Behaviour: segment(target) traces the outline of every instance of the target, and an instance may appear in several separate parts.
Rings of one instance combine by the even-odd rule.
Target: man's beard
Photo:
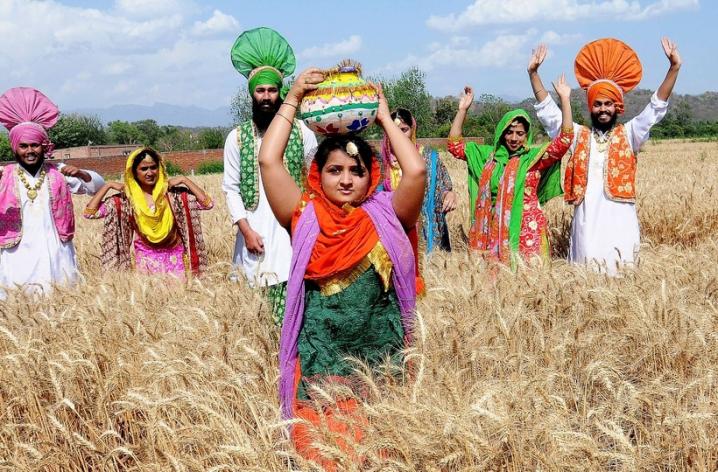
[[[36,175],[38,171],[43,165],[45,159],[44,152],[37,156],[37,159],[35,163],[31,164],[24,163],[16,154],[15,159],[18,164],[22,167],[29,173],[34,176]]]
[[[282,100],[278,98],[273,104],[270,100],[264,100],[259,102],[252,98],[252,114],[253,120],[259,130],[266,130],[277,112],[282,103]],[[265,105],[270,105],[267,107],[263,106]]]
[[[617,121],[617,113],[614,113],[609,121],[605,123],[600,122],[598,119],[599,114],[593,114],[592,112],[591,117],[592,127],[602,132],[606,132],[612,129],[615,125]]]

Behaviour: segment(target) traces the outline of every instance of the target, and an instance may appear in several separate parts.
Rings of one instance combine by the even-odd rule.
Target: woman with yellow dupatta
[[[186,176],[168,178],[163,159],[159,153],[147,146],[134,151],[127,159],[124,177],[125,183],[107,182],[85,207],[84,216],[89,219],[103,218],[105,222],[102,243],[102,261],[105,269],[135,269],[140,272],[149,274],[160,273],[172,274],[183,280],[189,272],[197,275],[206,269],[207,259],[198,210],[210,210],[213,206],[212,198]],[[120,192],[104,199],[110,189]]]

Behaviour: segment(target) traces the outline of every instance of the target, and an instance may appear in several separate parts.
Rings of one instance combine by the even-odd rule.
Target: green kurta
[[[398,302],[393,287],[385,292],[381,279],[373,267],[371,266],[343,291],[329,296],[321,295],[318,285],[308,282],[306,286],[304,321],[298,340],[298,348],[302,377],[317,382],[328,376],[348,377],[352,374],[355,366],[346,361],[347,357],[359,358],[369,366],[378,366],[387,356],[391,356],[394,362],[401,363],[401,351],[404,346],[404,334]],[[298,399],[307,400],[306,381],[301,381],[298,390]]]

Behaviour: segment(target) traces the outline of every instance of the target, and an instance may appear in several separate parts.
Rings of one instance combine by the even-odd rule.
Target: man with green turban
[[[274,322],[280,326],[283,317],[286,288],[292,252],[289,235],[286,229],[278,223],[268,203],[261,180],[257,158],[263,136],[285,97],[282,91],[283,79],[295,72],[296,62],[293,51],[285,39],[272,29],[261,27],[244,32],[239,36],[231,50],[231,59],[234,66],[247,80],[252,103],[252,118],[242,123],[228,135],[224,149],[224,165],[223,188],[233,223],[238,227],[233,262],[236,269],[242,268],[250,286],[267,288]],[[316,136],[300,121],[295,119],[284,158],[286,167],[299,186],[303,188],[307,166],[317,146]]]

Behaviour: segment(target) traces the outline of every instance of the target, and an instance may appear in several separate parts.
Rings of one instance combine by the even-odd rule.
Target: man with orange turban
[[[564,199],[575,207],[571,228],[569,260],[574,263],[592,265],[614,276],[621,266],[633,265],[639,249],[640,233],[635,205],[637,155],[643,143],[647,141],[650,129],[666,115],[669,100],[682,62],[676,45],[668,38],[662,38],[663,50],[670,63],[665,79],[642,112],[624,124],[616,120],[624,111],[624,94],[636,87],[641,80],[642,68],[636,53],[624,43],[615,39],[607,38],[591,42],[582,48],[575,60],[575,73],[580,86],[586,91],[591,120],[591,128],[573,123],[574,139],[563,179]],[[540,45],[533,53],[528,66],[528,71],[537,103],[535,107],[539,119],[550,137],[558,135],[561,125],[561,112],[543,85],[537,70],[548,53],[545,45]]]

